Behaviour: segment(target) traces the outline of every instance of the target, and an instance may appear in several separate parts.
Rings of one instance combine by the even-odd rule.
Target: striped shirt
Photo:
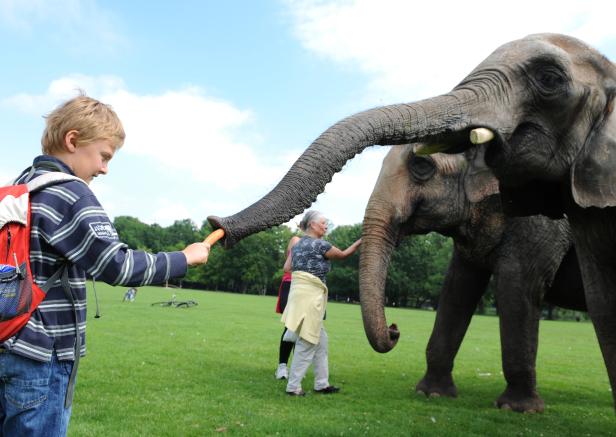
[[[86,184],[79,181],[67,181],[46,188],[31,195],[31,238],[30,257],[32,274],[39,287],[64,264],[68,264],[69,283],[75,301],[79,330],[82,337],[81,356],[85,355],[86,301],[86,274],[113,285],[137,286],[164,282],[168,279],[184,276],[188,267],[183,252],[173,252],[153,254],[142,251],[131,250],[119,240],[115,228],[93,193]],[[34,311],[26,326],[13,337],[4,342],[1,346],[13,353],[40,361],[49,361],[55,351],[59,360],[74,360],[75,334],[75,323],[72,305],[67,298],[59,279],[49,290],[39,307]],[[74,174],[63,162],[51,156],[38,156],[34,161],[37,176],[49,171],[59,171],[49,166],[58,167],[68,174]],[[18,182],[24,182],[26,171],[18,178]]]

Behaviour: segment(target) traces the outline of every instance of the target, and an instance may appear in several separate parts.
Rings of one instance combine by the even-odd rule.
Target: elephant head
[[[395,346],[399,333],[395,324],[387,328],[383,306],[387,273],[392,251],[405,235],[423,234],[434,231],[464,241],[465,237],[473,239],[473,246],[487,246],[482,255],[497,244],[502,231],[503,222],[500,209],[487,206],[493,202],[500,202],[498,195],[498,182],[483,160],[483,148],[472,149],[463,154],[452,155],[437,153],[430,156],[416,155],[417,145],[406,145],[392,148],[384,159],[380,173],[366,208],[363,225],[359,276],[360,298],[365,331],[372,347],[379,352],[387,352]],[[480,238],[474,228],[482,228]],[[486,241],[477,242],[481,237]]]
[[[602,170],[612,162],[616,165],[616,128],[612,111],[616,85],[616,69],[606,58],[577,39],[558,34],[538,34],[505,44],[496,50],[449,93],[413,103],[384,106],[355,114],[331,126],[312,143],[273,190],[255,203],[237,214],[223,218],[212,216],[208,218],[215,229],[223,228],[226,234],[223,242],[227,248],[248,235],[285,222],[304,211],[350,158],[372,145],[395,145],[422,141],[453,153],[472,146],[468,136],[473,129],[484,126],[495,134],[486,153],[486,161],[494,170],[502,185],[517,189],[503,194],[513,208],[520,193],[524,193],[526,206],[532,196],[539,200],[533,204],[538,208],[550,207],[550,215],[558,216],[560,209],[560,196],[555,184],[570,177],[574,199],[582,206],[616,205],[616,175]],[[524,190],[527,185],[539,176],[546,182],[541,189]],[[597,185],[601,187],[598,192],[591,187]],[[514,170],[524,168],[523,174]]]
[[[554,217],[560,217],[569,198],[581,208],[616,206],[616,117],[613,112],[616,89],[616,68],[611,62],[581,41],[561,35],[544,34],[531,36],[502,46],[475,69],[456,89],[474,88],[481,78],[492,77],[490,86],[483,85],[484,92],[492,96],[489,111],[493,112],[475,120],[492,133],[487,141],[486,161],[499,180],[507,213],[521,215],[541,213]],[[446,145],[432,148],[435,152],[448,149],[454,152],[460,149]]]

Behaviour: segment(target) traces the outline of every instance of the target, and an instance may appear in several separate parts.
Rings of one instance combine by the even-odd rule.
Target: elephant
[[[222,228],[226,234],[222,242],[226,248],[248,235],[286,222],[309,207],[331,179],[348,161],[367,147],[378,145],[399,145],[422,142],[427,144],[428,150],[458,153],[482,141],[489,142],[484,158],[496,175],[505,213],[522,215],[545,214],[553,218],[566,217],[571,227],[584,286],[586,301],[607,369],[613,396],[616,402],[616,214],[616,118],[613,111],[616,88],[616,67],[596,50],[576,38],[558,34],[535,34],[505,44],[494,51],[449,92],[414,102],[381,106],[350,115],[329,127],[311,143],[274,188],[250,206],[228,217],[209,216],[209,221],[215,229]],[[494,138],[471,137],[477,128],[487,128]],[[383,325],[379,334],[385,341],[396,334]]]
[[[391,149],[385,158],[364,215],[360,261],[360,298],[365,330],[371,344],[378,352],[387,352],[396,344],[395,325],[391,328],[393,338],[380,336],[386,325],[383,305],[385,285],[390,257],[395,245],[406,236],[435,231],[454,240],[454,249],[440,296],[435,323],[426,351],[427,371],[415,389],[429,396],[458,396],[452,376],[454,360],[479,300],[486,291],[490,277],[494,275],[501,335],[503,371],[508,386],[496,401],[496,406],[521,412],[542,412],[545,404],[537,392],[535,367],[538,330],[542,301],[575,310],[586,311],[583,289],[570,229],[566,219],[552,220],[542,216],[520,217],[507,217],[503,212],[496,178],[483,162],[483,148],[473,149],[458,155],[435,154],[429,157],[416,155],[416,144]]]

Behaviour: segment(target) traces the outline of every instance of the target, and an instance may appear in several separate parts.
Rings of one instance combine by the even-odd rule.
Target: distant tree
[[[294,232],[285,226],[278,226],[250,236],[240,241],[232,249],[224,250],[219,243],[213,247],[207,264],[189,269],[183,283],[190,287],[246,293],[259,293],[276,294],[283,273],[282,269],[286,255],[286,247]],[[419,307],[426,304],[436,305],[452,248],[451,240],[433,233],[404,239],[399,247],[393,251],[386,284],[386,300],[390,305]],[[153,252],[181,250],[187,245],[203,239],[213,230],[206,220],[199,226],[189,219],[177,220],[167,228],[156,224],[148,225],[130,216],[120,216],[113,221],[120,237],[129,247]],[[349,258],[332,263],[332,269],[327,278],[329,293],[332,298],[341,300],[348,299],[359,300],[358,270],[359,256],[358,252]],[[361,237],[361,224],[337,226],[324,238],[343,250]]]
[[[410,306],[419,308],[427,303],[436,306],[452,249],[452,240],[435,233],[405,238],[397,249],[393,252],[386,283],[386,289],[387,303],[398,306]]]
[[[151,247],[147,245],[147,236],[149,232],[149,225],[146,224],[133,217],[127,216],[120,216],[115,218],[114,222],[113,222],[121,240],[131,248],[136,249],[152,251]]]
[[[144,242],[146,245],[146,247],[149,247],[151,251],[157,253],[165,250],[166,244],[166,238],[164,233],[164,229],[159,225],[155,223],[149,226],[146,233]]]
[[[358,281],[359,261],[359,252],[356,253],[344,260],[339,260],[332,263],[331,270],[327,277],[327,282],[330,298],[341,300],[348,298],[357,301],[359,300],[359,285]],[[342,250],[344,250],[359,238],[361,237],[362,229],[361,224],[345,225],[334,228],[326,237],[329,242]]]
[[[229,250],[224,250],[218,245],[214,246],[207,264],[198,268],[198,277],[201,282],[212,288],[216,289],[255,294],[259,293],[268,294],[277,294],[278,283],[282,275],[282,269],[286,255],[286,247],[293,233],[287,226],[278,226],[250,236],[242,240]]]
[[[170,226],[163,229],[163,238],[164,246],[168,247],[172,246],[176,247],[180,246],[185,247],[189,244],[202,240],[199,229],[193,221],[189,219],[185,219],[181,220],[177,220]]]

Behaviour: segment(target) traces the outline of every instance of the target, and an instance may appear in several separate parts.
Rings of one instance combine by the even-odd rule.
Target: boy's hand
[[[208,258],[210,250],[210,244],[203,242],[195,243],[188,246],[182,251],[186,257],[189,266],[193,266],[207,263]]]

